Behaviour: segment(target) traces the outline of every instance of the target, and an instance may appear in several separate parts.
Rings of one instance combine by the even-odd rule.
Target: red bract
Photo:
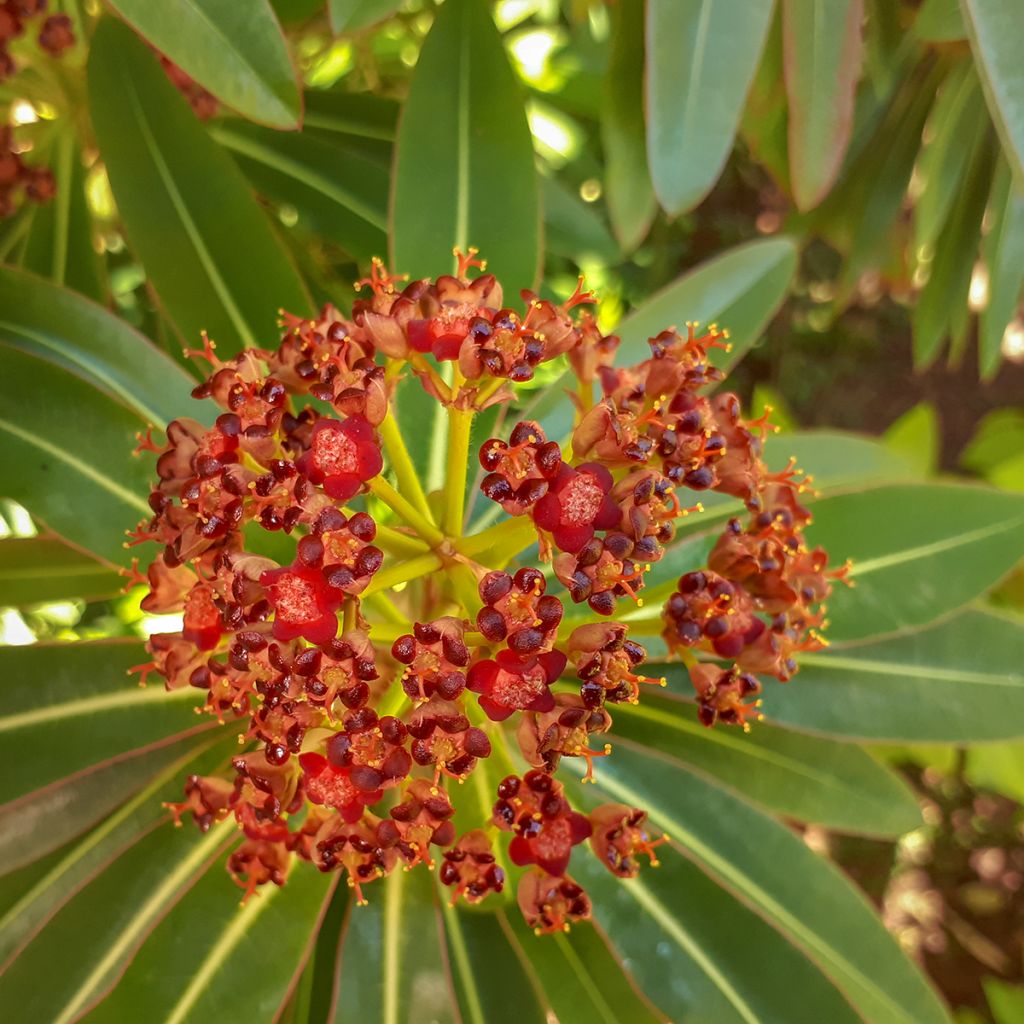
[[[552,533],[554,543],[560,550],[572,553],[580,551],[594,536],[597,529],[606,530],[617,526],[621,518],[620,508],[609,495],[614,481],[608,469],[598,463],[586,463],[574,469],[563,463],[551,483],[547,494],[538,501],[531,514],[537,526]]]
[[[600,862],[614,874],[623,878],[633,878],[639,874],[640,864],[636,857],[643,854],[654,867],[659,863],[654,852],[656,847],[668,841],[668,836],[652,839],[646,826],[647,816],[646,811],[623,804],[612,803],[599,806],[589,815],[594,830],[590,840],[592,849]]]
[[[356,495],[364,483],[380,473],[383,465],[382,455],[369,422],[360,416],[352,416],[342,421],[323,419],[318,420],[310,436],[308,450],[297,461],[298,468],[312,483],[321,484],[328,495],[339,501],[345,501]]]
[[[263,572],[258,580],[267,592],[267,599],[274,611],[273,634],[277,640],[290,640],[301,637],[314,644],[325,644],[336,636],[338,624],[336,613],[344,597],[342,592],[330,586],[321,571],[297,562],[291,566]]]
[[[467,688],[480,695],[479,704],[491,720],[501,722],[517,710],[548,711],[554,706],[554,699],[549,687],[560,675],[566,665],[566,656],[558,651],[545,652],[537,656],[524,657],[506,649],[498,652],[495,659],[480,660],[471,666],[467,680]]]

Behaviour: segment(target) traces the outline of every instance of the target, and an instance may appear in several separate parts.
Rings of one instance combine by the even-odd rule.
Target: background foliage
[[[58,192],[49,205],[26,204],[0,226],[0,360],[3,520],[0,567],[3,776],[0,786],[0,1004],[14,1021],[526,1021],[897,1022],[1021,1021],[1021,770],[1024,765],[1024,413],[1020,409],[1024,264],[1024,30],[1016,0],[779,0],[501,0],[252,0],[230,5],[207,0],[65,0],[79,42],[58,61],[40,54],[27,37],[11,46],[20,68],[0,89],[24,159],[53,168]],[[510,912],[451,911],[425,878],[393,874],[364,909],[308,869],[240,909],[222,866],[234,833],[170,828],[160,802],[178,795],[183,774],[213,770],[238,748],[230,726],[197,725],[189,693],[136,688],[125,676],[159,622],[139,612],[137,589],[122,597],[123,531],[146,513],[147,463],[129,457],[136,433],[187,412],[195,372],[185,353],[206,329],[224,353],[272,341],[279,307],[304,315],[328,300],[346,309],[373,253],[415,276],[445,271],[452,246],[478,245],[507,284],[565,298],[581,271],[605,297],[600,320],[635,358],[651,333],[691,318],[729,326],[736,388],[786,427],[774,448],[816,476],[813,541],[854,562],[855,588],[834,595],[830,650],[808,657],[792,685],[771,689],[767,722],[748,735],[700,728],[676,665],[666,693],[617,715],[617,755],[598,771],[597,794],[646,806],[672,839],[661,870],[622,885],[583,861],[598,921],[551,940],[535,940]],[[651,588],[700,563],[732,506],[723,499],[690,520]],[[567,426],[556,370],[540,378],[524,409],[560,437]],[[158,50],[217,100],[217,116],[202,122],[161,67]],[[433,487],[443,487],[443,456],[422,428],[416,458]],[[399,418],[418,429],[428,411],[416,387],[400,395]]]

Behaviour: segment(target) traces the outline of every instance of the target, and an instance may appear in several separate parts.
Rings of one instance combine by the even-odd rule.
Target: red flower
[[[273,634],[276,639],[284,641],[302,637],[314,644],[326,644],[336,636],[338,623],[336,612],[344,597],[342,592],[330,587],[322,572],[297,562],[291,566],[265,571],[260,575],[259,582],[267,591],[267,597],[274,610]]]
[[[453,849],[445,851],[439,874],[442,884],[455,887],[452,904],[461,896],[470,904],[480,903],[490,891],[501,892],[504,886],[505,877],[504,872],[496,863],[491,841],[485,832],[479,829],[469,832],[460,838]]]
[[[596,529],[607,530],[617,526],[621,517],[620,509],[609,495],[613,485],[611,473],[603,466],[596,463],[586,463],[575,469],[564,463],[554,478],[547,493],[535,505],[532,515],[537,526],[552,533],[555,544],[560,550],[572,553],[580,551],[594,536]]]
[[[554,707],[554,699],[549,687],[561,674],[565,667],[567,657],[559,651],[550,651],[534,657],[522,657],[508,650],[498,651],[495,660],[481,660],[470,668],[467,680],[468,689],[481,695],[478,703],[492,721],[505,721],[515,710],[548,711]]]
[[[539,935],[567,931],[571,922],[589,919],[591,913],[591,903],[585,891],[570,877],[552,878],[537,869],[524,874],[520,880],[517,895],[517,901],[526,922]]]
[[[322,755],[315,753],[304,753],[298,758],[304,774],[306,795],[311,802],[333,808],[339,812],[346,823],[353,824],[361,818],[364,808],[377,802],[384,796],[382,788],[367,790],[360,788],[352,777],[353,773],[349,768],[338,768]]]
[[[351,416],[342,421],[323,418],[317,421],[310,436],[309,449],[297,462],[299,468],[314,484],[322,484],[325,492],[337,501],[345,501],[357,494],[364,482],[378,475],[383,467],[382,457],[371,424],[362,416]]]
[[[214,601],[215,595],[212,589],[204,584],[197,584],[186,597],[182,638],[195,644],[201,650],[211,650],[217,646],[224,631],[223,623],[220,611]]]

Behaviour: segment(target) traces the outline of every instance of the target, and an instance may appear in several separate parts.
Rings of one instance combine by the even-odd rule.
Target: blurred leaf
[[[750,907],[789,940],[835,983],[865,1020],[923,1024],[948,1020],[936,996],[884,927],[867,900],[834,865],[818,856],[792,831],[705,778],[662,759],[619,748],[614,757],[602,760],[597,769],[597,789],[615,800],[649,810],[652,822],[671,836],[671,844],[730,893]],[[789,1000],[788,1012],[736,1014],[742,1020],[820,1021],[846,1018],[841,996],[819,984],[817,994],[788,974],[770,983],[771,971],[757,971],[756,986],[766,992],[771,988]],[[652,871],[620,887],[628,893],[639,887],[654,889],[645,907],[658,921],[682,903],[688,912],[674,911],[683,921],[708,915],[685,898],[685,882],[676,872],[676,859],[666,856],[669,881],[662,884]],[[740,984],[754,980],[747,971]],[[616,929],[608,932],[617,941]]]
[[[646,20],[646,113],[648,158],[654,189],[663,208],[672,216],[693,208],[704,198],[717,180],[731,150],[745,99],[760,57],[772,13],[773,0],[748,0],[740,4],[715,3],[711,0],[648,0]]]
[[[984,991],[988,1003],[997,1024],[1020,1024],[1024,1017],[1024,989],[1006,983],[994,978],[985,978],[983,982]]]
[[[249,119],[283,129],[297,129],[301,123],[302,101],[299,81],[277,18],[268,0],[252,0],[243,5],[210,0],[110,0],[111,4],[149,43],[225,104]]]
[[[391,209],[391,261],[394,269],[418,279],[450,271],[452,248],[477,247],[511,299],[536,281],[540,251],[540,209],[532,143],[520,89],[487,5],[471,0],[448,0],[437,16],[420,53],[398,131]]]
[[[1002,159],[998,165],[989,201],[992,223],[982,242],[982,252],[988,275],[988,302],[979,319],[979,371],[982,379],[991,379],[998,370],[1002,357],[1001,344],[1006,327],[1015,316],[1024,280],[1024,191],[1017,188],[1007,165]]]
[[[787,434],[797,431],[799,426],[792,413],[783,395],[769,384],[758,382],[754,386],[749,409],[746,415],[750,419],[754,420],[767,415],[771,424],[777,428],[780,433]]]
[[[335,136],[331,142],[306,134],[286,134],[238,122],[229,122],[212,128],[211,133],[216,140],[233,152],[254,188],[280,205],[294,206],[299,215],[299,224],[339,246],[362,264],[369,264],[370,257],[386,252],[387,232],[388,175],[361,153],[346,151],[342,136]]]
[[[286,27],[295,24],[301,24],[322,13],[324,5],[324,0],[270,0],[272,8],[280,21]]]
[[[535,981],[535,985],[544,995],[555,1018],[566,1024],[579,1020],[600,1024],[653,1024],[666,1018],[647,1003],[623,965],[608,947],[606,940],[595,925],[588,923],[576,925],[567,932],[554,934],[539,941],[518,912],[502,913],[499,918],[512,947]]]
[[[400,0],[327,0],[331,25],[335,34],[354,31],[368,27],[390,16],[401,6]]]
[[[789,103],[788,124],[789,169],[793,196],[799,209],[806,210],[815,207],[830,189],[840,170],[852,128],[854,96],[860,72],[863,44],[861,23],[864,15],[863,0],[836,0],[825,5],[812,0],[783,0],[782,10],[785,80]]]
[[[797,820],[816,823],[837,831],[895,837],[920,825],[920,812],[914,795],[901,780],[856,746],[838,744],[761,723],[748,734],[735,730],[706,728],[697,721],[695,706],[674,697],[644,694],[641,704],[617,707],[612,738],[613,756],[624,741],[631,750],[653,749],[685,767],[692,768],[772,811]],[[771,718],[774,689],[768,691],[767,712]]]
[[[126,580],[109,567],[67,545],[55,537],[39,536],[28,538],[13,538],[0,540],[0,606],[18,607],[78,597],[95,600],[119,594]]]
[[[0,266],[0,342],[25,351],[74,372],[138,414],[141,419],[161,428],[174,418],[189,413],[194,379],[178,364],[120,318],[85,298],[24,270]],[[134,444],[121,452],[128,455]]]
[[[851,587],[838,582],[828,602],[830,624],[828,635],[832,643],[890,633],[927,624],[975,599],[1001,579],[1024,554],[1024,498],[981,487],[938,483],[882,487],[824,498],[811,504],[814,520],[806,532],[810,546],[823,545],[835,565],[852,558]]]
[[[979,82],[971,61],[964,60],[955,65],[943,83],[926,125],[927,142],[921,151],[916,170],[922,189],[913,206],[915,258],[921,259],[921,250],[929,250],[938,242],[952,206],[963,185],[971,157],[986,135],[988,119]]]
[[[107,759],[0,806],[0,873],[6,874],[52,852],[83,832],[114,810],[136,791],[146,786],[155,778],[161,778],[170,766],[179,769],[213,741],[207,729],[201,734],[172,736],[124,755]]]
[[[85,169],[72,131],[65,131],[59,135],[54,146],[52,168],[56,183],[56,195],[50,203],[34,208],[25,246],[21,254],[21,265],[51,279],[55,284],[68,286],[96,301],[104,300],[106,292],[100,260],[93,247],[92,218],[85,196]]]
[[[1024,186],[1024,67],[1019,58],[1020,7],[1016,0],[960,0],[968,34],[992,117],[1000,136],[1004,152],[1013,169],[1018,184]]]
[[[941,442],[941,426],[936,409],[930,402],[920,402],[905,413],[888,428],[884,436],[886,445],[903,456],[914,465],[919,475],[925,476],[937,471]]]
[[[954,42],[965,38],[966,30],[960,7],[960,0],[926,0],[921,6],[914,21],[913,30],[917,37],[927,42]]]
[[[770,719],[784,725],[841,737],[911,743],[984,742],[1024,736],[1024,674],[1019,653],[1024,643],[1024,627],[1019,620],[969,608],[952,619],[922,631],[832,651],[802,655],[800,674],[787,686],[772,686],[766,696],[766,711]]]
[[[356,94],[333,90],[310,92],[306,98],[306,115],[303,132],[318,131],[335,132],[377,142],[386,145],[386,152],[390,155],[389,143],[394,140],[400,107],[393,99],[369,93]]]
[[[961,456],[961,462],[964,467],[987,478],[993,468],[1003,461],[1014,457],[1024,451],[1024,411],[1013,408],[995,409],[983,417],[978,424],[974,435]]]
[[[601,217],[597,205],[585,202],[556,178],[545,177],[541,179],[544,210],[545,242],[548,251],[566,258],[578,264],[582,260],[597,260],[606,265],[616,262],[619,257],[619,248]]]
[[[429,871],[395,871],[368,890],[369,904],[361,907],[351,900],[343,931],[335,979],[332,1024],[423,1020],[446,1024],[460,1020],[443,942],[434,877]],[[376,951],[371,959],[366,956],[369,950]]]
[[[658,207],[647,168],[645,129],[642,116],[644,59],[643,0],[621,0],[612,11],[613,23],[608,66],[604,83],[604,102],[601,107],[601,136],[605,159],[604,176],[606,201],[613,231],[624,251],[631,252],[646,236]]]
[[[110,18],[101,21],[94,34],[89,61],[89,84],[93,123],[118,207],[130,239],[167,314],[186,346],[198,346],[201,331],[206,330],[227,357],[244,347],[262,345],[276,334],[277,311],[282,307],[300,315],[310,311],[305,289],[229,156],[213,143],[147,48],[127,27]]]
[[[992,789],[1020,803],[1024,803],[1024,742],[986,744],[977,746],[967,750],[964,774],[973,786]]]
[[[142,460],[130,458],[137,432],[146,425],[135,413],[65,369],[0,342],[0,356],[4,369],[5,401],[0,420],[0,432],[5,448],[5,474],[0,483],[0,494],[14,499],[61,536],[112,564],[129,564],[129,554],[123,546],[124,531],[152,513],[144,496],[151,469]],[[60,414],[39,414],[46,410],[60,410]]]
[[[672,325],[684,330],[686,321],[715,322],[729,331],[732,351],[712,350],[712,362],[725,368],[735,365],[754,344],[784,299],[796,267],[796,247],[789,238],[777,237],[742,244],[694,268],[644,302],[642,306],[625,317],[615,329],[622,339],[618,360],[621,365],[648,357],[647,340]]]
[[[195,882],[236,834],[233,821],[216,824],[205,836],[193,828],[174,829],[168,825],[152,831],[117,856],[49,918],[0,978],[0,1000],[5,1006],[19,1006],[23,1020],[70,1024],[105,996],[118,981],[138,949],[169,910]],[[175,979],[178,993],[189,983],[190,972],[176,973],[173,961],[163,963],[164,970]],[[191,928],[178,930],[179,956],[194,948]],[[219,880],[237,911],[238,892],[221,873]],[[222,992],[229,999],[239,995],[234,989]],[[281,950],[272,944],[275,955],[281,958]],[[52,969],[55,962],[60,962],[60,971]],[[256,978],[247,978],[247,984],[254,985]]]
[[[967,309],[969,288],[978,252],[981,227],[995,163],[995,150],[985,137],[973,150],[963,187],[954,201],[942,233],[941,244],[936,246],[927,282],[918,296],[912,320],[915,368],[922,369],[932,364],[939,353],[943,341],[959,313]]]
[[[788,108],[784,78],[781,15],[778,7],[772,18],[761,58],[748,95],[741,121],[740,132],[753,157],[766,168],[781,188],[787,191],[791,188],[787,146],[788,130]]]
[[[1006,460],[995,467],[990,474],[990,480],[994,485],[1003,489],[1018,492],[1024,492],[1024,450],[1012,458]]]
[[[283,886],[267,885],[240,907],[239,894],[220,862],[213,865],[160,922],[132,961],[113,994],[89,1016],[90,1022],[115,1024],[131,1019],[163,1021],[167,1024],[203,1024],[215,1020],[273,1021],[319,927],[319,920],[338,878],[326,877],[299,861]]]
[[[197,695],[186,690],[167,691],[161,686],[139,687],[127,670],[146,659],[144,648],[140,642],[106,640],[92,642],[45,644],[0,648],[0,668],[4,682],[4,711],[0,719],[0,730],[9,759],[0,787],[0,800],[9,801],[92,765],[166,740],[188,730],[203,732],[213,727],[211,721],[198,721],[193,711]],[[52,754],[59,749],[59,760]]]

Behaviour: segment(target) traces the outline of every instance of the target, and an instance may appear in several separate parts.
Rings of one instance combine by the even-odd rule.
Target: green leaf
[[[252,0],[244,5],[207,0],[165,0],[157,4],[144,0],[111,0],[111,4],[148,42],[229,107],[248,118],[281,129],[297,129],[301,123],[302,99],[298,77],[274,12],[268,0]]]
[[[25,246],[21,254],[21,265],[50,279],[58,285],[66,285],[99,302],[105,298],[107,289],[103,280],[103,267],[93,247],[92,219],[85,196],[85,169],[72,131],[66,130],[58,135],[51,158],[57,189],[54,199],[49,203],[34,209]]]
[[[203,1024],[215,1020],[273,1021],[310,947],[338,876],[328,878],[298,860],[283,886],[267,885],[240,907],[238,889],[232,884],[221,861],[209,868],[149,936],[113,992],[88,1018],[91,1024],[139,1019],[167,1024]]]
[[[170,765],[130,800],[78,842],[44,862],[44,873],[28,885],[0,919],[0,965],[6,966],[47,922],[95,877],[161,822],[170,819],[162,801],[173,801],[181,798],[184,781],[189,774],[206,774],[226,767],[230,756],[238,751],[235,736]]]
[[[979,475],[989,479],[991,471],[999,464],[1020,454],[1024,449],[1024,411],[1016,408],[1005,408],[994,410],[983,417],[977,427],[974,435],[961,456],[961,465]]]
[[[743,244],[708,261],[688,272],[649,299],[638,309],[626,316],[616,329],[622,340],[618,356],[620,364],[647,358],[647,340],[672,325],[685,330],[686,321],[715,322],[729,331],[732,351],[713,350],[712,361],[725,368],[735,365],[754,344],[784,299],[796,268],[796,248],[789,238],[780,237]]]
[[[567,1022],[582,1020],[598,1024],[652,1024],[666,1020],[646,1000],[621,962],[609,948],[606,938],[593,923],[578,924],[565,933],[557,933],[539,940],[526,924],[519,912],[501,913],[499,919],[511,945],[558,1021]]]
[[[810,850],[798,835],[723,789],[664,760],[620,749],[597,768],[597,788],[616,800],[649,810],[653,823],[670,835],[673,846],[792,942],[837,985],[865,1020],[920,1024],[948,1020],[938,999],[889,935],[864,896],[833,865]],[[755,988],[789,1000],[790,1009],[763,1017],[740,1011],[733,1016],[746,1020],[831,1021],[842,1001],[833,993],[835,1008],[811,1003],[811,994],[789,974],[771,984],[772,971],[761,969],[756,974]],[[621,886],[627,893],[638,883],[649,890],[647,909],[657,921],[669,916],[685,897],[685,880],[677,874],[674,859],[655,883],[654,873],[643,872],[638,880]],[[672,903],[664,902],[668,889],[678,893]],[[706,911],[693,907],[692,918],[706,917]],[[751,974],[745,970],[741,983],[750,987]],[[766,942],[757,946],[760,952],[771,946]],[[616,929],[608,928],[615,941]]]
[[[193,712],[197,694],[186,689],[168,692],[159,686],[138,687],[127,669],[147,659],[141,642],[97,641],[72,644],[46,644],[0,648],[0,676],[4,681],[4,705],[0,728],[9,760],[0,785],[0,800],[8,801],[99,762],[157,743],[187,730],[201,732],[212,728],[211,722],[198,722]]]
[[[1001,345],[1006,328],[1014,317],[1024,281],[1024,191],[1016,187],[1005,161],[1000,160],[989,201],[993,222],[982,242],[982,252],[988,274],[989,301],[979,317],[979,371],[983,379],[991,379],[998,370],[1002,357]]]
[[[543,1024],[550,1019],[540,1002],[541,998],[509,944],[509,940],[496,914],[461,907],[454,909],[442,902],[448,957],[455,983],[463,1024],[490,1024],[507,1018],[512,1007],[517,1024]]]
[[[766,696],[766,714],[780,724],[839,737],[912,743],[985,742],[1024,736],[1024,676],[1019,655],[1024,638],[1024,627],[1019,620],[969,608],[950,620],[920,632],[800,657],[801,672],[787,686],[772,686]]]
[[[421,869],[408,872],[397,870],[367,889],[368,906],[358,906],[352,899],[344,926],[335,980],[335,996],[331,1024],[410,1021],[418,1019],[445,1024],[459,1020],[440,924],[440,912],[433,874]],[[367,957],[367,950],[375,951],[372,958]]]
[[[227,356],[247,346],[259,346],[274,338],[279,307],[301,314],[310,310],[304,287],[230,157],[211,140],[143,42],[124,25],[110,18],[101,21],[94,35],[89,58],[89,84],[92,119],[115,199],[129,238],[166,313],[184,343],[194,347],[205,329]]]
[[[914,361],[917,368],[925,368],[935,360],[943,342],[959,315],[967,310],[969,288],[978,250],[981,227],[995,163],[995,151],[988,138],[983,138],[973,150],[962,189],[953,204],[943,230],[941,245],[937,246],[927,282],[919,295],[913,316]]]
[[[640,705],[616,708],[612,757],[624,741],[630,750],[652,749],[723,784],[769,810],[802,821],[813,822],[838,831],[881,836],[898,836],[921,824],[920,812],[914,795],[900,779],[856,746],[838,744],[761,723],[748,734],[735,730],[706,728],[698,722],[694,705],[676,698],[644,694]],[[775,688],[770,688],[766,700],[766,714],[772,719]],[[803,676],[794,685],[803,686]]]
[[[916,257],[920,260],[923,249],[927,255],[939,238],[953,204],[961,188],[972,155],[985,136],[988,124],[982,93],[972,62],[965,60],[956,65],[945,80],[927,122],[926,133],[928,141],[921,151],[916,170],[921,191],[914,205],[914,241]]]
[[[193,378],[176,362],[121,319],[82,296],[28,272],[12,267],[0,267],[0,336],[0,341],[38,356],[74,372],[137,413],[144,420],[161,428],[176,417],[191,413]]]
[[[346,145],[347,137],[337,134],[322,139],[309,134],[289,135],[238,122],[227,122],[210,129],[213,137],[232,152],[254,188],[280,205],[293,206],[299,215],[298,225],[335,243],[361,263],[368,264],[371,257],[385,253],[387,244],[388,174],[370,158]]]
[[[998,131],[1004,152],[1019,184],[1024,182],[1024,68],[1019,59],[1020,8],[1015,0],[960,0],[968,35],[991,114]]]
[[[798,208],[806,211],[816,206],[830,189],[840,170],[852,130],[854,98],[860,71],[863,43],[861,26],[864,14],[863,0],[835,0],[827,5],[808,0],[783,0],[782,11],[785,79],[789,103],[788,126],[788,146],[791,189]]]
[[[660,869],[642,870],[639,877],[625,882],[613,876],[596,858],[582,851],[573,858],[572,872],[592,897],[595,920],[646,993],[671,1020],[710,1022],[717,1024],[817,1024],[822,1021],[849,1024],[860,1020],[837,990],[808,959],[776,933],[763,919],[700,871],[674,848],[659,847]],[[737,938],[741,935],[743,947],[757,950],[757,971],[752,971],[746,958],[737,954]]]
[[[646,111],[648,160],[655,192],[663,208],[673,216],[693,208],[705,197],[716,181],[731,150],[745,100],[764,44],[773,8],[772,0],[749,0],[741,4],[716,3],[711,0],[648,0],[646,23],[647,60],[646,75]]]
[[[0,606],[19,607],[72,598],[100,599],[118,594],[123,589],[124,579],[109,567],[67,545],[55,536],[0,539]]]
[[[511,299],[536,282],[540,251],[540,209],[533,148],[520,89],[487,5],[471,0],[450,0],[441,8],[422,48],[399,125],[392,192],[391,225],[391,261],[394,269],[417,279],[449,271],[452,248],[477,247]]]
[[[781,15],[777,9],[772,19],[760,61],[746,101],[740,127],[740,133],[752,156],[771,174],[782,189],[789,192],[790,180],[788,161],[788,106],[785,91]]]
[[[121,756],[114,756],[0,806],[0,873],[6,874],[54,851],[92,826],[155,778],[162,778],[169,766],[181,767],[212,742],[208,730],[202,734],[183,734],[181,738],[172,736]]]
[[[913,23],[913,31],[916,36],[926,42],[954,42],[965,38],[966,30],[960,7],[960,0],[924,0]]]
[[[1018,742],[980,745],[967,750],[964,774],[973,787],[991,789],[1019,802],[1024,802],[1024,743]]]
[[[327,0],[332,30],[336,34],[355,31],[366,28],[392,15],[400,5],[399,0]]]
[[[61,367],[0,343],[0,359],[4,368],[5,403],[0,415],[0,434],[5,450],[7,471],[0,487],[2,494],[17,501],[64,538],[112,564],[128,564],[129,558],[123,545],[124,531],[152,513],[144,497],[151,469],[142,460],[130,458],[137,432],[145,427],[144,421],[124,406]]]
[[[884,436],[886,445],[903,456],[914,465],[917,475],[924,476],[937,470],[941,441],[941,426],[936,409],[930,402],[920,402],[905,413],[888,428]]]
[[[544,211],[545,241],[548,252],[565,258],[577,264],[587,260],[596,260],[606,265],[616,263],[619,258],[619,248],[600,215],[596,204],[584,202],[578,195],[556,178],[546,177],[541,180]]]
[[[106,866],[103,871],[61,907],[32,938],[0,978],[0,1003],[21,1008],[24,1020],[69,1024],[102,999],[117,981],[153,928],[236,836],[234,822],[222,822],[203,835],[193,828],[175,829],[168,825],[155,829]],[[238,891],[222,874],[219,879],[237,910]],[[177,932],[184,953],[192,948],[191,929]],[[177,975],[179,993],[190,975]],[[52,969],[55,962],[60,962],[60,971]],[[280,957],[282,952],[274,945],[274,953]],[[170,973],[174,963],[164,965]]]
[[[1024,498],[986,488],[942,483],[883,487],[825,498],[812,504],[814,520],[807,532],[809,544],[826,548],[834,565],[852,558],[851,587],[837,584],[829,601],[829,640],[836,642],[880,635],[927,624],[977,598],[1002,578],[1024,554]]]
[[[983,982],[984,990],[987,1001],[992,1011],[996,1024],[1019,1024],[1024,1017],[1024,991],[1018,986],[1013,986],[993,978],[986,978]]]
[[[601,135],[605,157],[604,181],[606,202],[613,231],[624,251],[629,252],[636,248],[647,234],[656,211],[657,205],[647,167],[645,128],[640,113],[643,109],[643,75],[644,63],[643,0],[622,0],[614,7],[609,60],[604,83],[604,101],[601,107]]]

